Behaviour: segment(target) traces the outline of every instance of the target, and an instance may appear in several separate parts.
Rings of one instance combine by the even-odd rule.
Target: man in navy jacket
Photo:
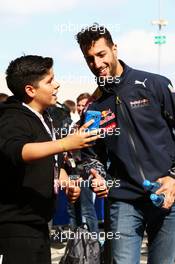
[[[175,127],[175,115],[174,92],[171,82],[166,77],[151,73],[133,69],[117,58],[117,47],[113,42],[111,35],[107,29],[94,23],[92,26],[82,30],[77,35],[77,39],[88,66],[96,78],[99,86],[95,92],[92,101],[89,105],[88,110],[96,110],[101,111],[102,115],[100,126],[103,132],[103,138],[101,138],[90,152],[91,157],[96,158],[102,162],[108,169],[108,174],[113,183],[108,196],[110,215],[110,225],[109,229],[113,234],[113,239],[109,239],[111,243],[111,263],[124,264],[133,264],[139,263],[140,257],[140,248],[145,228],[148,235],[148,263],[153,264],[169,264],[174,263],[175,253],[175,204],[174,206],[175,194],[174,164],[175,160],[175,140],[173,130]],[[144,190],[142,182],[146,179],[159,182],[161,186],[156,192],[157,195],[164,194],[164,201],[161,207],[156,207],[150,199],[150,192]],[[93,179],[93,184],[97,187],[93,189],[98,193],[102,179],[99,175],[99,179]],[[120,240],[116,235],[120,231]]]

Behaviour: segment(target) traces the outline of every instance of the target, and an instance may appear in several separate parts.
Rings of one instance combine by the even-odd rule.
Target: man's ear
[[[112,48],[113,52],[116,57],[117,54],[117,44],[114,44]]]
[[[28,97],[33,98],[34,98],[34,97],[36,93],[36,89],[31,85],[26,85],[25,87],[25,91]]]

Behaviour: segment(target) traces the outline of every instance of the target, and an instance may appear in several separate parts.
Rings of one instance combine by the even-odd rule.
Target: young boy
[[[54,177],[57,185],[58,183],[58,174],[62,180],[67,180],[67,174],[60,166],[61,161],[59,153],[64,151],[76,149],[88,146],[90,142],[97,139],[98,137],[82,131],[88,124],[81,128],[76,134],[67,136],[63,139],[56,140],[51,120],[46,113],[46,108],[56,104],[57,97],[56,96],[59,85],[54,79],[53,67],[53,62],[52,58],[44,58],[40,56],[33,55],[29,55],[18,58],[11,62],[6,72],[6,76],[7,84],[14,96],[8,98],[7,102],[2,104],[0,111],[0,162],[1,166],[0,189],[0,258],[3,264],[51,264],[48,226],[47,223],[52,218],[55,199],[54,188],[57,192],[58,185],[54,186]],[[73,202],[78,198],[80,191],[79,186],[71,187],[65,184],[65,189],[69,199]]]

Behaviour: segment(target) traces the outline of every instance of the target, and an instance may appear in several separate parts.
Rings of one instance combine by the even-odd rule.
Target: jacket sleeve
[[[27,143],[33,142],[32,141],[31,133],[26,121],[24,120],[18,120],[21,118],[13,116],[6,116],[6,115],[0,118],[0,151],[2,155],[15,165],[20,164],[18,163],[23,162],[22,156],[22,152],[23,146]]]
[[[156,91],[161,107],[162,115],[165,119],[167,122],[170,128],[171,129],[175,129],[175,89],[172,85],[171,81],[165,77],[161,76],[160,75],[157,81],[154,85],[155,85]]]
[[[160,77],[156,85],[155,85],[158,98],[159,101],[161,105],[161,110],[163,118],[165,119],[171,131],[175,141],[175,89],[172,84],[170,80],[162,76],[160,76]],[[175,164],[174,161],[170,169],[169,170],[170,175],[173,175],[173,179],[175,176]]]

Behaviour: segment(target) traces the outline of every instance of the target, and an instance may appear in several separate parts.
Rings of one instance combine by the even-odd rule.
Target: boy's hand
[[[97,171],[95,169],[91,169],[91,174],[93,178],[92,178],[91,182],[91,186],[93,190],[99,198],[100,197],[107,197],[108,195],[108,188],[107,188],[105,179],[99,175]]]
[[[92,142],[100,138],[100,136],[98,132],[98,130],[88,131],[85,130],[95,121],[91,120],[90,121],[86,123],[81,127],[80,126],[79,130],[74,131],[74,133],[70,134],[64,138],[59,140],[59,143],[62,147],[64,152],[65,151],[80,149],[86,147],[90,147]]]

